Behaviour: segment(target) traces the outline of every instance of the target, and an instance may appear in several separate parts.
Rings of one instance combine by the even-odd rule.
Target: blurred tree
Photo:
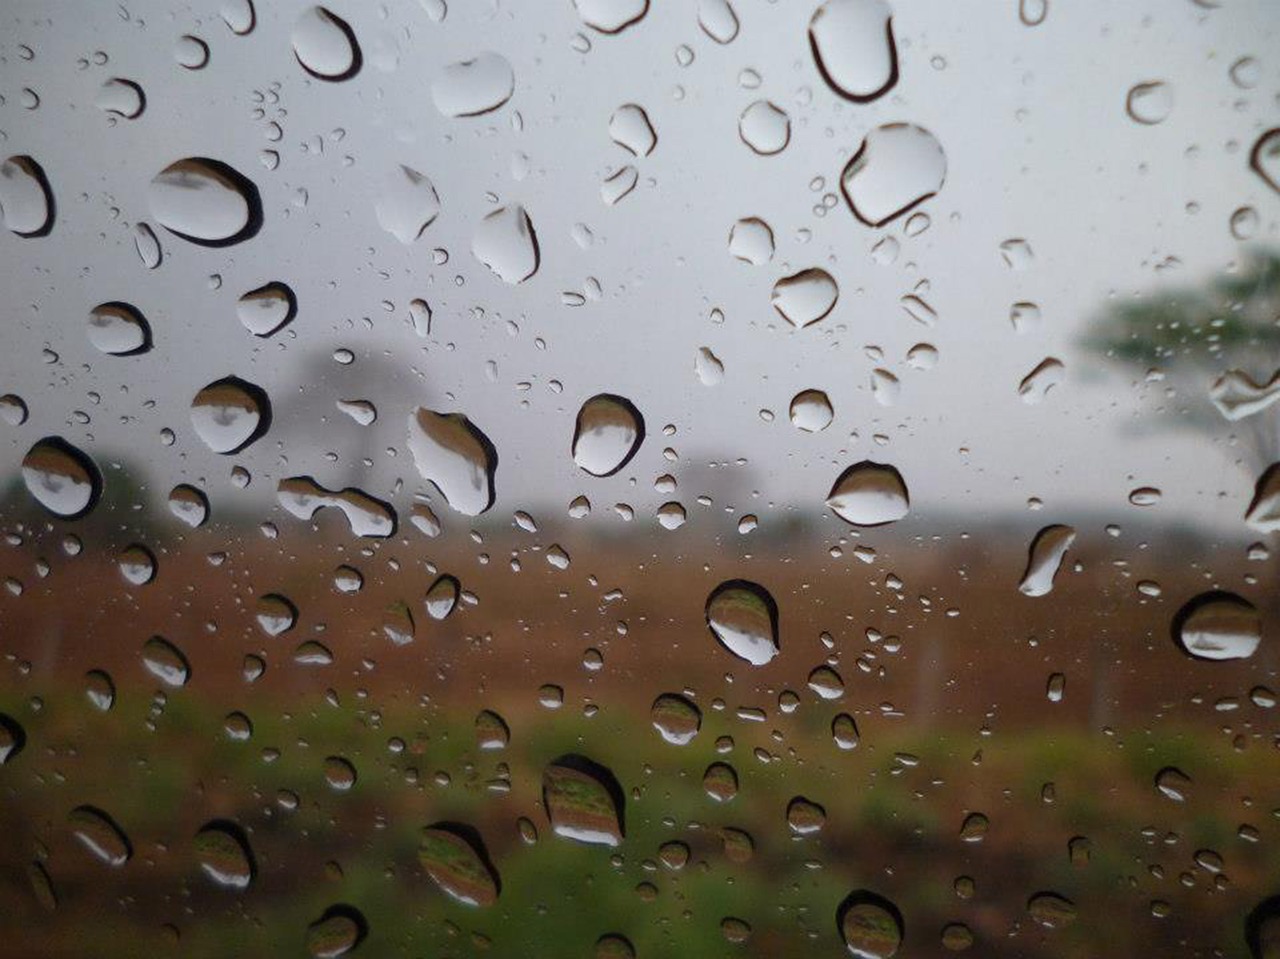
[[[1217,276],[1201,288],[1162,290],[1151,296],[1109,305],[1093,322],[1082,340],[1085,347],[1104,357],[1140,371],[1146,379],[1162,378],[1184,402],[1170,411],[1181,425],[1217,434],[1223,431],[1224,419],[1238,421],[1241,438],[1247,441],[1260,469],[1280,458],[1280,314],[1280,255],[1272,251],[1253,251],[1245,256],[1237,269]]]

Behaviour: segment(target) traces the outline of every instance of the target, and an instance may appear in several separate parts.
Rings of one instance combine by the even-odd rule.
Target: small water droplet
[[[655,149],[657,137],[647,113],[642,106],[632,103],[621,105],[611,116],[609,124],[609,134],[614,142],[636,156],[648,156]]]
[[[193,848],[196,861],[206,877],[219,886],[240,891],[247,889],[251,884],[256,874],[256,865],[248,839],[240,827],[228,820],[214,820],[205,824],[196,834],[193,840]]]
[[[189,680],[191,672],[190,666],[184,654],[173,644],[161,636],[153,636],[144,643],[141,653],[142,662],[147,672],[166,685],[177,688],[185,685]]]
[[[137,308],[127,303],[115,301],[99,304],[90,311],[88,326],[88,337],[92,345],[104,354],[118,356],[128,356],[141,354],[151,350],[152,342],[150,325]]]
[[[694,739],[701,727],[701,712],[695,704],[684,696],[673,693],[664,693],[655,699],[651,707],[650,716],[652,724],[666,742],[679,746],[687,745]]]
[[[1143,125],[1157,125],[1168,117],[1173,107],[1173,90],[1169,83],[1162,81],[1150,81],[1136,84],[1128,92],[1126,99],[1126,110],[1130,118]]]
[[[605,34],[615,34],[643,18],[648,10],[649,0],[574,0],[574,6],[583,22],[593,29]]]
[[[291,288],[283,282],[274,281],[243,294],[237,302],[237,315],[242,325],[255,336],[262,337],[270,336],[292,321],[297,311],[296,297]]]
[[[784,110],[769,100],[757,100],[748,106],[740,116],[738,124],[740,139],[758,155],[766,156],[778,154],[788,145],[790,138],[790,118]]]

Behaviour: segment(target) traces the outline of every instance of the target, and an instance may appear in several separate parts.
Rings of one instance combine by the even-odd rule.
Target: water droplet
[[[214,820],[205,824],[196,834],[193,840],[194,856],[204,875],[218,886],[241,891],[250,887],[256,873],[256,864],[247,838],[238,825],[226,820]]]
[[[1245,521],[1256,530],[1266,533],[1280,531],[1280,463],[1274,463],[1265,470],[1256,483],[1254,495],[1244,517]]]
[[[55,199],[42,167],[30,156],[10,156],[0,167],[0,211],[6,228],[19,236],[33,238],[47,235],[52,228],[55,216]]]
[[[989,826],[989,819],[984,813],[974,812],[966,816],[961,826],[960,837],[962,841],[972,843],[981,842],[985,839]]]
[[[1018,588],[1024,594],[1031,597],[1039,597],[1049,593],[1066,552],[1075,540],[1076,534],[1074,527],[1066,525],[1049,525],[1038,531],[1030,546],[1027,565]]]
[[[460,585],[458,580],[453,576],[446,574],[438,577],[427,592],[424,601],[429,616],[433,619],[438,621],[446,619],[454,609],[458,600],[460,592]]]
[[[714,386],[720,383],[724,377],[724,363],[707,347],[700,347],[695,355],[694,369],[697,376],[703,386]]]
[[[512,205],[495,210],[484,217],[473,232],[472,254],[507,284],[518,284],[530,278],[537,271],[540,260],[539,245],[532,221],[522,206]]]
[[[1280,128],[1273,128],[1260,136],[1251,152],[1250,166],[1264,181],[1271,189],[1280,192]],[[0,195],[0,201],[4,196]]]
[[[1276,959],[1280,954],[1280,896],[1271,896],[1256,906],[1245,919],[1245,937],[1252,959]]]
[[[629,194],[635,187],[638,181],[638,172],[633,165],[625,165],[614,173],[606,178],[601,187],[601,196],[604,202],[610,206],[614,205]]]
[[[116,692],[114,683],[109,674],[102,670],[91,670],[85,674],[85,693],[88,700],[98,711],[107,712],[114,706]]]
[[[108,813],[92,805],[81,805],[72,810],[68,816],[71,833],[94,857],[104,864],[117,868],[123,866],[132,855],[132,847],[129,839]]]
[[[100,89],[95,99],[95,105],[104,112],[127,119],[134,119],[141,115],[145,106],[145,95],[141,87],[133,81],[121,78],[113,78],[106,81]]]
[[[340,756],[327,756],[323,764],[323,775],[328,786],[336,792],[349,792],[355,785],[358,778],[355,766],[348,760]]]
[[[200,38],[190,35],[183,35],[175,43],[173,50],[173,56],[177,63],[188,70],[198,70],[207,65],[209,58],[209,49],[207,44]]]
[[[17,720],[5,713],[0,713],[0,766],[9,763],[19,755],[25,746],[26,740],[25,730]]]
[[[717,762],[708,766],[704,773],[703,780],[703,788],[707,795],[714,800],[721,803],[726,803],[735,798],[738,792],[739,782],[737,774],[733,767],[725,763]]]
[[[1128,92],[1126,100],[1126,110],[1131,119],[1141,124],[1148,125],[1159,124],[1168,117],[1173,107],[1173,90],[1169,83],[1162,81],[1150,81],[1134,85]]]
[[[883,0],[828,0],[816,9],[809,23],[808,36],[815,62],[822,77],[837,94],[855,102],[868,102],[886,93],[898,80],[897,56],[890,6]]]
[[[1208,660],[1246,659],[1253,655],[1261,641],[1261,619],[1257,609],[1245,599],[1233,593],[1222,591],[1210,591],[1196,596],[1183,605],[1173,620],[1174,634],[1181,648],[1194,658]]]
[[[483,52],[470,59],[449,64],[431,85],[431,99],[439,112],[448,117],[467,117],[480,115],[497,109],[507,102],[514,92],[515,82],[514,72],[508,60],[498,53]]]
[[[475,516],[489,510],[495,498],[494,480],[498,459],[497,452],[486,435],[461,413],[439,413],[419,406],[408,418],[408,444],[419,474],[438,488],[451,508],[465,515]]]
[[[175,517],[193,529],[202,525],[207,521],[209,514],[209,503],[204,493],[195,487],[185,484],[180,484],[172,489],[168,497],[169,510]]]
[[[564,755],[545,767],[542,781],[543,803],[553,830],[559,836],[584,843],[618,846],[624,837],[624,801],[621,789],[611,772],[604,767],[580,755]]]
[[[861,222],[874,227],[882,226],[936,195],[945,181],[947,163],[942,147],[929,131],[911,124],[895,123],[876,127],[866,135],[859,149],[840,174],[842,191],[852,211]]]
[[[29,450],[22,462],[22,474],[27,490],[39,503],[51,512],[63,518],[74,519],[86,514],[96,505],[102,489],[102,476],[95,463],[87,454],[58,437],[50,436],[37,441]]]
[[[152,343],[150,326],[138,310],[130,304],[116,301],[99,304],[91,310],[88,323],[88,337],[92,345],[104,354],[120,356],[138,355],[151,349]]]
[[[833,421],[834,413],[827,394],[819,390],[805,390],[792,397],[789,410],[791,422],[798,429],[808,432],[821,432]]]
[[[223,0],[220,6],[219,13],[224,22],[233,33],[240,36],[246,35],[252,31],[256,23],[256,15],[252,0]]]
[[[149,584],[155,577],[157,567],[155,557],[145,546],[136,543],[127,547],[118,554],[117,561],[118,568],[123,578],[132,585],[140,586]]]
[[[20,397],[15,394],[4,394],[0,399],[0,419],[11,426],[17,427],[26,422],[29,412],[26,402]]]
[[[35,899],[45,910],[51,912],[56,910],[58,905],[58,897],[51,878],[44,865],[37,861],[32,861],[27,868],[27,876]]]
[[[836,515],[850,524],[862,526],[875,526],[897,521],[905,517],[909,510],[909,494],[902,476],[894,466],[868,461],[862,461],[848,468],[839,476],[827,497],[826,504]]]
[[[901,384],[897,377],[885,369],[878,368],[872,371],[870,380],[874,399],[879,405],[887,407],[895,404],[900,394]]]
[[[742,141],[756,153],[765,156],[778,154],[786,147],[790,139],[790,120],[788,114],[781,108],[769,101],[761,99],[752,103],[744,110],[739,119],[738,129]]]
[[[850,750],[855,748],[859,745],[860,739],[859,730],[853,717],[845,713],[841,713],[834,718],[831,725],[832,736],[837,747],[843,750]]]
[[[147,269],[155,269],[161,265],[163,254],[158,240],[150,226],[145,223],[137,223],[134,228],[134,238],[135,248],[139,257]]]
[[[903,924],[901,914],[891,902],[873,893],[863,890],[851,893],[841,904],[837,913],[837,927],[849,953],[857,959],[890,959],[897,954],[903,935]]]
[[[153,636],[143,644],[141,656],[143,665],[148,673],[168,686],[177,688],[185,685],[189,680],[191,671],[190,666],[185,656],[177,647],[161,636]]]
[[[737,259],[752,265],[763,265],[771,260],[775,251],[774,233],[768,223],[757,217],[746,217],[735,222],[729,233],[729,253]]]
[[[1061,361],[1053,357],[1048,357],[1043,360],[1020,381],[1018,388],[1019,398],[1028,405],[1035,405],[1044,401],[1050,391],[1065,378],[1065,366]]]
[[[1076,917],[1076,908],[1071,901],[1055,893],[1044,892],[1033,895],[1028,901],[1027,910],[1033,920],[1042,926],[1051,929],[1061,928],[1073,922]]]
[[[649,0],[574,0],[574,6],[583,22],[593,29],[606,34],[615,34],[639,20],[648,12]]]
[[[700,730],[701,722],[701,712],[695,704],[685,697],[675,693],[664,693],[655,699],[652,705],[650,714],[652,725],[666,742],[679,746],[684,746],[691,742]]]
[[[175,235],[198,244],[210,246],[225,246],[245,240],[257,233],[262,223],[261,201],[256,187],[245,177],[227,164],[212,159],[195,157],[180,160],[167,167],[154,177],[147,191],[148,206],[154,219]]]
[[[357,489],[349,488],[335,492],[322,487],[312,477],[298,476],[281,480],[277,487],[277,499],[281,506],[299,519],[310,520],[320,508],[335,507],[343,513],[355,535],[369,537],[388,537],[396,530],[396,514],[389,505]]]
[[[367,923],[359,911],[349,905],[335,905],[328,908],[317,921],[307,927],[306,943],[309,954],[316,959],[334,959],[354,950],[367,935]]]
[[[1245,56],[1234,61],[1229,69],[1229,76],[1233,84],[1242,89],[1252,89],[1261,81],[1261,67],[1259,62],[1255,57]]]
[[[838,672],[829,666],[823,665],[815,668],[811,671],[807,679],[807,686],[822,699],[827,700],[839,699],[844,693],[844,683]]]
[[[941,935],[942,946],[951,951],[963,951],[971,948],[974,943],[974,937],[972,932],[965,923],[953,922],[945,925],[942,930]]]
[[[927,343],[918,343],[910,348],[906,355],[907,364],[918,370],[928,370],[934,368],[938,362],[939,352],[935,347]]]
[[[399,165],[382,179],[375,206],[375,215],[381,228],[392,234],[403,244],[413,243],[437,217],[441,208],[438,195],[430,179],[416,170],[404,165]]]
[[[781,316],[797,328],[802,328],[822,320],[832,311],[838,299],[839,292],[837,283],[827,271],[814,267],[777,280],[772,290],[771,303]]]
[[[618,108],[613,114],[609,123],[609,134],[615,143],[637,156],[647,156],[655,149],[657,137],[647,113],[641,106],[630,102]]]
[[[729,580],[716,587],[708,597],[705,612],[709,629],[722,646],[734,655],[755,666],[761,666],[772,660],[781,651],[778,636],[778,608],[769,592],[758,584],[744,580]]]
[[[786,812],[787,824],[794,835],[809,835],[819,832],[826,823],[826,811],[822,806],[802,796],[796,796],[790,800]]]
[[[510,730],[504,719],[495,712],[486,709],[477,714],[475,721],[475,731],[477,747],[482,750],[496,750],[505,749],[510,741]]]
[[[238,452],[260,438],[270,426],[271,408],[266,393],[258,387],[232,375],[209,384],[197,393],[191,404],[190,414],[193,428],[202,441],[213,451],[225,455]]]
[[[1048,14],[1049,0],[1019,0],[1019,17],[1024,26],[1034,27],[1043,23]]]
[[[1255,208],[1246,206],[1236,209],[1231,215],[1229,222],[1229,227],[1232,237],[1240,242],[1254,238],[1260,224],[1260,218]]]
[[[497,874],[490,862],[479,834],[469,827],[453,823],[439,823],[422,830],[417,859],[428,875],[443,892],[455,901],[469,906],[486,907],[496,903],[500,889]]]
[[[622,469],[632,458],[645,438],[644,418],[629,400],[613,394],[599,394],[585,401],[578,413],[572,443],[572,454],[575,464],[581,469],[597,477],[610,476]]]
[[[342,81],[355,76],[362,66],[362,53],[349,23],[322,6],[312,6],[301,13],[295,21],[290,36],[292,48],[299,63],[307,73],[319,79],[330,81]]]
[[[255,618],[260,628],[268,637],[276,637],[292,629],[297,619],[297,608],[285,597],[278,594],[265,594],[256,601]]]
[[[296,297],[292,289],[283,282],[273,281],[246,293],[239,298],[237,306],[237,315],[242,325],[255,336],[266,337],[276,332],[292,321],[297,311]]]
[[[719,44],[728,44],[735,39],[739,31],[739,23],[736,13],[728,0],[699,0],[698,11],[698,23],[706,35]]]

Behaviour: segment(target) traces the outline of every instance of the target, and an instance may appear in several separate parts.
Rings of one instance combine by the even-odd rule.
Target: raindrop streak
[[[439,823],[422,830],[417,859],[428,875],[443,892],[454,900],[465,905],[483,907],[491,906],[497,901],[500,888],[498,877],[488,857],[480,837],[473,829],[453,823]]]
[[[790,120],[788,114],[781,108],[768,100],[757,100],[748,106],[740,116],[738,126],[740,139],[758,155],[767,156],[778,154],[788,145],[790,138]]]
[[[229,376],[209,384],[197,393],[191,404],[190,416],[194,430],[203,442],[214,452],[226,455],[236,453],[250,445],[267,432],[271,421],[271,407],[266,393],[259,387],[233,376]]]
[[[744,580],[729,580],[716,587],[709,596],[705,608],[706,621],[712,634],[722,646],[735,656],[755,666],[765,665],[780,653],[780,645],[778,635],[778,607],[769,592],[758,584]]]
[[[790,402],[789,413],[792,424],[798,429],[807,432],[820,432],[830,425],[834,417],[834,411],[826,393],[819,390],[805,390],[795,395]]]
[[[585,24],[593,29],[606,34],[615,34],[641,19],[648,12],[649,0],[574,0],[574,4],[579,16]]]
[[[824,319],[835,306],[839,295],[838,285],[832,276],[824,269],[813,267],[779,279],[774,285],[771,296],[771,303],[780,315],[796,328],[803,328]]]
[[[508,60],[498,53],[483,52],[470,59],[453,63],[445,67],[440,75],[431,85],[431,98],[438,111],[447,117],[468,117],[481,115],[497,109],[507,102],[514,92],[515,82],[514,72]]]
[[[841,176],[842,191],[852,211],[861,222],[872,227],[880,227],[909,211],[937,194],[945,181],[947,162],[941,145],[929,131],[911,124],[895,123],[875,128],[867,134],[857,152],[844,167]]]
[[[575,465],[596,477],[610,476],[622,469],[631,459],[644,440],[645,432],[644,418],[629,400],[613,394],[599,394],[584,402],[577,415],[571,449]]]
[[[168,503],[171,514],[191,528],[198,528],[206,522],[210,512],[208,500],[204,493],[195,487],[185,484],[180,484],[172,489],[168,497]]]
[[[1253,655],[1261,641],[1261,619],[1257,609],[1248,601],[1233,593],[1222,591],[1210,591],[1196,596],[1187,602],[1174,617],[1173,626],[1174,636],[1179,646],[1192,657],[1205,660],[1220,660],[1247,659]]]
[[[309,953],[315,959],[335,959],[354,950],[367,935],[368,926],[361,912],[348,905],[338,904],[328,908],[317,921],[308,926],[306,936],[306,946]]]
[[[149,351],[152,346],[151,330],[149,324],[139,311],[130,304],[116,301],[99,304],[90,311],[88,326],[88,337],[92,345],[104,354],[118,356],[138,355]]]
[[[472,241],[472,251],[476,258],[506,283],[515,285],[529,279],[537,271],[540,261],[539,245],[532,221],[523,206],[514,205],[500,208],[486,215],[474,230]]]
[[[650,715],[652,724],[666,742],[679,746],[684,746],[691,742],[700,730],[701,722],[701,712],[696,705],[684,696],[673,693],[665,693],[656,698],[651,707]]]
[[[281,329],[295,318],[297,310],[296,296],[289,286],[279,281],[274,281],[241,295],[237,305],[237,316],[246,330],[259,337],[267,337]]]
[[[22,462],[22,477],[28,491],[42,506],[62,518],[73,519],[88,513],[96,504],[102,492],[102,476],[96,464],[87,454],[58,437],[50,436],[37,441],[27,453]]]
[[[17,235],[28,238],[44,237],[51,231],[55,218],[55,199],[43,169],[31,156],[10,156],[0,167],[0,209],[5,227]]]
[[[108,813],[92,805],[80,805],[68,814],[68,821],[73,836],[101,863],[117,868],[123,866],[132,855],[132,847],[129,839]]]
[[[100,89],[95,99],[95,105],[104,112],[127,119],[134,119],[141,115],[145,107],[146,99],[142,88],[135,82],[121,78],[113,78],[106,81]]]
[[[256,873],[256,864],[247,838],[238,825],[226,820],[214,820],[205,824],[193,839],[194,856],[204,875],[218,886],[241,891],[250,887]]]
[[[1171,85],[1162,81],[1151,81],[1137,84],[1129,90],[1126,99],[1126,111],[1131,119],[1143,125],[1157,125],[1168,117],[1173,107],[1173,93]]]
[[[439,413],[419,406],[408,417],[408,445],[419,474],[438,488],[451,508],[465,515],[474,516],[481,514],[492,506],[495,496],[494,478],[498,462],[498,453],[486,435],[461,413]]]
[[[403,244],[413,243],[439,215],[441,207],[437,192],[429,177],[406,165],[399,165],[383,178],[375,203],[374,212],[380,227],[394,236]]]
[[[624,837],[624,800],[621,788],[610,771],[586,757],[571,754],[560,757],[545,767],[542,780],[543,804],[555,835],[583,843],[618,846]]]
[[[310,520],[318,510],[327,507],[337,508],[343,513],[353,534],[364,537],[387,537],[393,535],[397,527],[396,514],[390,505],[356,488],[346,488],[340,491],[331,491],[319,485],[311,476],[298,476],[280,480],[277,489],[277,500],[284,509],[299,519]]]
[[[746,217],[735,222],[729,233],[729,253],[737,259],[752,265],[762,265],[772,260],[775,250],[775,241],[772,229],[765,221],[757,217]]]
[[[851,524],[861,526],[876,526],[898,521],[909,513],[909,492],[901,475],[895,467],[870,461],[863,461],[848,468],[839,476],[828,495],[826,504],[838,517]]]
[[[622,105],[615,111],[610,119],[608,130],[610,136],[614,142],[636,156],[648,156],[655,149],[657,137],[647,113],[641,106],[631,103]]]
[[[350,25],[323,6],[313,6],[303,12],[294,23],[290,38],[295,57],[306,72],[319,79],[335,82],[350,79],[358,73],[362,65],[362,53]]]
[[[837,929],[849,953],[857,959],[890,959],[897,954],[904,932],[902,916],[894,904],[874,893],[860,889],[852,893],[842,902],[837,912]]]
[[[214,247],[234,244],[255,236],[262,224],[261,200],[256,186],[229,165],[216,160],[196,157],[180,160],[167,167],[154,177],[147,190],[147,201],[152,217],[170,232],[193,243]]]
[[[1020,381],[1017,392],[1020,399],[1028,405],[1035,405],[1043,402],[1051,390],[1065,378],[1065,367],[1061,361],[1053,357],[1047,357],[1042,361]]]
[[[1052,589],[1054,580],[1066,552],[1075,540],[1076,532],[1073,527],[1066,525],[1049,525],[1038,531],[1030,546],[1027,565],[1018,588],[1025,596],[1036,597],[1047,595]]]
[[[1280,193],[1280,127],[1269,130],[1261,135],[1255,144],[1250,156],[1250,166],[1272,190]],[[4,196],[0,194],[0,200]]]
[[[824,80],[838,95],[855,102],[868,102],[882,95],[894,86],[898,78],[897,55],[892,23],[892,12],[885,0],[827,0],[813,14],[808,26],[808,36],[815,63]]]
[[[191,672],[190,666],[184,654],[175,646],[163,637],[154,636],[144,643],[141,656],[143,665],[148,673],[166,685],[175,688],[184,687],[189,680]]]

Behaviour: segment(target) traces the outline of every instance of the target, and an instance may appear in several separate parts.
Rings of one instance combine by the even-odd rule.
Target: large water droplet
[[[19,722],[7,714],[0,712],[0,765],[6,764],[16,758],[21,752],[25,746],[26,740],[25,730]]]
[[[1136,84],[1128,92],[1126,99],[1126,110],[1130,118],[1141,124],[1148,125],[1159,124],[1168,117],[1173,107],[1173,90],[1169,83],[1162,81],[1151,81]]]
[[[467,827],[452,823],[440,823],[423,829],[418,850],[418,860],[428,875],[445,894],[456,901],[466,905],[485,907],[493,905],[500,894],[497,874],[489,860],[479,835]]]
[[[176,161],[154,177],[147,191],[148,206],[154,219],[175,235],[200,245],[223,246],[243,241],[257,233],[262,223],[261,201],[256,187],[245,177],[227,164],[212,159],[195,157]]]
[[[30,238],[46,236],[52,228],[55,216],[54,196],[42,167],[31,156],[11,156],[0,165],[0,209],[5,227],[17,235]]]
[[[624,837],[624,799],[620,786],[608,769],[580,755],[564,755],[545,767],[542,780],[543,803],[553,830],[559,836],[584,843],[618,846]]]
[[[209,47],[202,39],[192,35],[183,35],[175,43],[173,50],[173,55],[176,62],[187,70],[201,70],[209,61]]]
[[[866,135],[859,149],[841,172],[841,187],[850,208],[860,221],[872,227],[882,226],[931,198],[940,190],[945,180],[947,165],[942,147],[929,131],[912,124],[894,123],[875,128]]]
[[[903,922],[900,912],[891,902],[873,893],[863,890],[851,893],[841,904],[837,912],[837,928],[850,954],[858,959],[890,959],[898,952],[903,936]]]
[[[802,328],[822,320],[830,313],[838,300],[839,290],[835,279],[824,269],[813,267],[779,279],[774,285],[771,296],[771,303],[781,316],[797,328]]]
[[[1248,601],[1233,593],[1222,591],[1210,591],[1196,596],[1186,603],[1175,616],[1173,624],[1175,637],[1183,650],[1195,658],[1209,660],[1246,659],[1253,655],[1261,641],[1261,619],[1257,609]]]
[[[431,97],[436,108],[447,117],[466,117],[480,115],[501,107],[513,95],[515,83],[514,71],[506,58],[494,52],[483,52],[470,59],[453,63],[445,67],[440,76],[431,84]]]
[[[255,336],[266,337],[276,332],[292,321],[297,311],[296,298],[291,288],[282,282],[274,281],[241,295],[237,304],[237,315],[242,325]]]
[[[72,810],[68,816],[68,822],[73,836],[100,862],[113,867],[122,867],[132,855],[132,846],[126,835],[109,814],[99,808],[89,805],[81,805]]]
[[[255,861],[247,838],[239,826],[227,820],[215,820],[205,824],[195,836],[193,842],[195,859],[205,876],[219,886],[242,891],[249,887],[256,873]]]
[[[495,498],[494,478],[498,460],[497,451],[486,435],[461,413],[439,413],[419,406],[410,415],[408,421],[408,444],[419,474],[438,488],[451,508],[466,515],[475,516],[489,509]]]
[[[649,0],[574,0],[574,5],[582,21],[588,26],[602,33],[615,34],[641,19],[648,10]]]
[[[894,40],[891,9],[884,0],[828,0],[816,9],[809,23],[808,36],[816,65],[827,84],[838,94],[856,102],[867,102],[884,94],[896,83],[898,76],[896,45]]]
[[[360,47],[349,24],[323,6],[312,6],[302,12],[295,21],[290,36],[293,51],[300,65],[312,76],[329,81],[342,81],[355,76],[361,68],[362,58]]]
[[[29,450],[22,462],[22,476],[27,489],[40,504],[53,513],[68,519],[76,518],[90,511],[96,503],[102,491],[102,476],[95,463],[87,454],[58,437],[49,436],[37,441]]]
[[[619,471],[632,458],[644,439],[645,431],[643,416],[629,400],[612,394],[598,394],[585,402],[578,412],[572,444],[572,456],[577,467],[597,477],[609,476]]]
[[[1267,533],[1280,531],[1280,463],[1273,463],[1259,478],[1255,486],[1255,493],[1244,517],[1245,521],[1256,530]]]
[[[140,312],[130,304],[116,301],[99,304],[90,311],[88,326],[88,337],[93,346],[105,354],[120,356],[135,355],[147,352],[151,347],[152,343],[150,326]]]
[[[780,651],[778,632],[778,608],[773,598],[763,586],[746,580],[730,580],[720,584],[708,597],[705,610],[707,624],[713,635],[729,652],[755,666],[761,666],[771,661]]]
[[[827,394],[819,390],[805,390],[793,396],[789,408],[789,413],[792,424],[798,429],[808,432],[818,432],[824,430],[833,420],[834,412]]]
[[[715,762],[708,766],[704,773],[703,780],[703,788],[707,795],[717,802],[723,803],[728,802],[735,798],[738,792],[739,784],[738,775],[731,765],[721,762]]]
[[[397,525],[395,511],[387,504],[354,487],[333,492],[321,486],[310,476],[297,476],[281,480],[277,487],[277,499],[281,506],[299,519],[310,520],[318,510],[327,507],[337,508],[343,513],[353,533],[358,536],[371,537],[388,537],[394,533]]]
[[[192,400],[190,414],[193,428],[202,441],[213,451],[222,454],[233,454],[248,446],[262,436],[270,426],[271,410],[267,394],[260,388],[236,377],[232,376],[211,383],[198,392]]]
[[[408,166],[399,165],[383,179],[375,204],[375,215],[380,226],[405,245],[414,242],[438,216],[441,208],[438,194],[429,178]]]
[[[850,524],[862,526],[877,526],[902,519],[909,512],[909,492],[901,475],[895,467],[870,461],[862,461],[846,469],[837,479],[827,497],[826,504],[836,515]]]
[[[144,643],[141,656],[143,665],[148,673],[170,687],[182,687],[189,681],[191,670],[185,655],[173,644],[161,636],[153,636]]]
[[[537,271],[540,260],[539,245],[532,221],[522,206],[512,205],[494,211],[485,216],[474,230],[472,241],[472,254],[507,284],[518,284],[528,279]]]
[[[1074,541],[1076,534],[1074,527],[1066,525],[1051,525],[1043,528],[1036,535],[1029,548],[1027,565],[1018,588],[1025,595],[1035,597],[1046,595],[1052,590],[1054,580],[1066,552]]]
[[[742,140],[757,154],[766,156],[780,153],[788,144],[790,137],[790,120],[788,115],[782,108],[767,100],[756,100],[744,110],[739,119],[739,133]]]
[[[699,25],[707,36],[722,45],[732,42],[739,32],[739,23],[736,13],[728,0],[699,0],[697,17]]]

